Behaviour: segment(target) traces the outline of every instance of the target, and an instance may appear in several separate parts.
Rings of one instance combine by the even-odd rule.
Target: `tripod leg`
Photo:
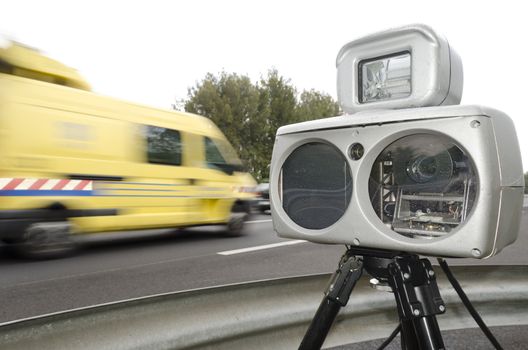
[[[445,306],[440,296],[433,269],[428,259],[420,259],[415,255],[403,255],[395,258],[389,266],[389,283],[394,293],[402,326],[402,349],[407,350],[415,349],[426,350],[439,350],[445,348],[440,330],[435,315],[445,312]]]
[[[436,349],[445,349],[439,326],[435,315],[430,315],[413,320],[415,330],[420,349]]]
[[[402,329],[401,332],[401,346],[402,350],[409,350],[426,349],[430,350],[435,349],[444,349],[443,339],[437,335],[441,333],[435,316],[427,316],[412,320],[401,320]]]
[[[313,350],[320,349],[325,340],[328,333],[341,307],[341,305],[325,297],[322,301],[300,345],[298,350]]]
[[[400,320],[401,326],[401,346],[402,350],[413,350],[420,349],[417,341],[417,337],[414,326],[412,321],[406,320]]]
[[[332,276],[329,286],[321,303],[299,347],[299,350],[316,350],[321,348],[332,325],[341,307],[345,306],[356,283],[362,275],[362,261],[347,251],[342,257],[337,270]]]

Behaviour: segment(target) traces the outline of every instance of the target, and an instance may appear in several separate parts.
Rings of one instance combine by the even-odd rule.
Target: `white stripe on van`
[[[38,179],[25,179],[14,189],[19,190],[26,190],[30,188],[37,180]]]
[[[61,189],[64,190],[72,190],[82,181],[80,180],[71,180]]]
[[[50,190],[61,180],[57,179],[50,179],[44,184],[43,185],[40,189],[43,190]]]

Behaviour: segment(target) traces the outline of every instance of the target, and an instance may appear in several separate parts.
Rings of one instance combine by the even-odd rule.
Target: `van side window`
[[[182,161],[182,145],[179,131],[155,126],[146,126],[146,135],[148,148],[147,153],[149,163],[172,165],[181,165]]]
[[[222,164],[226,164],[226,162],[220,151],[212,139],[205,137],[205,145],[206,161],[208,166],[211,167],[215,168],[215,165]]]

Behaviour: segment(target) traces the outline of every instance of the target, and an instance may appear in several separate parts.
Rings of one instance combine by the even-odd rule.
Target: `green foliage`
[[[305,91],[300,95],[300,99],[297,110],[297,121],[305,121],[327,117],[337,116],[340,112],[339,104],[328,94],[321,93],[312,89],[309,91]]]
[[[524,180],[525,184],[524,193],[527,194],[528,194],[528,172],[524,173]]]
[[[269,177],[269,166],[276,131],[280,126],[297,122],[338,115],[340,111],[338,105],[329,95],[312,90],[302,92],[299,97],[296,89],[289,80],[279,75],[278,70],[270,70],[266,76],[261,78],[259,82],[253,84],[249,77],[223,72],[218,76],[208,73],[202,81],[198,83],[188,91],[188,98],[185,104],[185,111],[206,116],[215,122],[235,148],[240,156],[245,162],[248,169],[258,181]]]

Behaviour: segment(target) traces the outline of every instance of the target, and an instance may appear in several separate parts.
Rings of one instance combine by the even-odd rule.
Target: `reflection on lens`
[[[406,172],[410,179],[411,179],[417,183],[425,183],[433,181],[443,176],[450,177],[452,173],[452,160],[449,153],[446,151],[433,155],[425,155],[423,154],[414,159],[410,160],[406,168]]]
[[[369,193],[374,210],[383,223],[402,235],[414,238],[430,238],[444,236],[464,222],[474,205],[478,184],[473,165],[462,149],[452,140],[444,136],[425,134],[416,134],[397,140],[384,149],[374,162],[369,181]]]
[[[326,143],[314,142],[305,144],[294,150],[284,162],[281,173],[282,185],[282,206],[289,217],[299,226],[309,229],[322,229],[330,226],[341,218],[349,204],[352,192],[352,180],[350,170],[345,158],[338,149]]]

